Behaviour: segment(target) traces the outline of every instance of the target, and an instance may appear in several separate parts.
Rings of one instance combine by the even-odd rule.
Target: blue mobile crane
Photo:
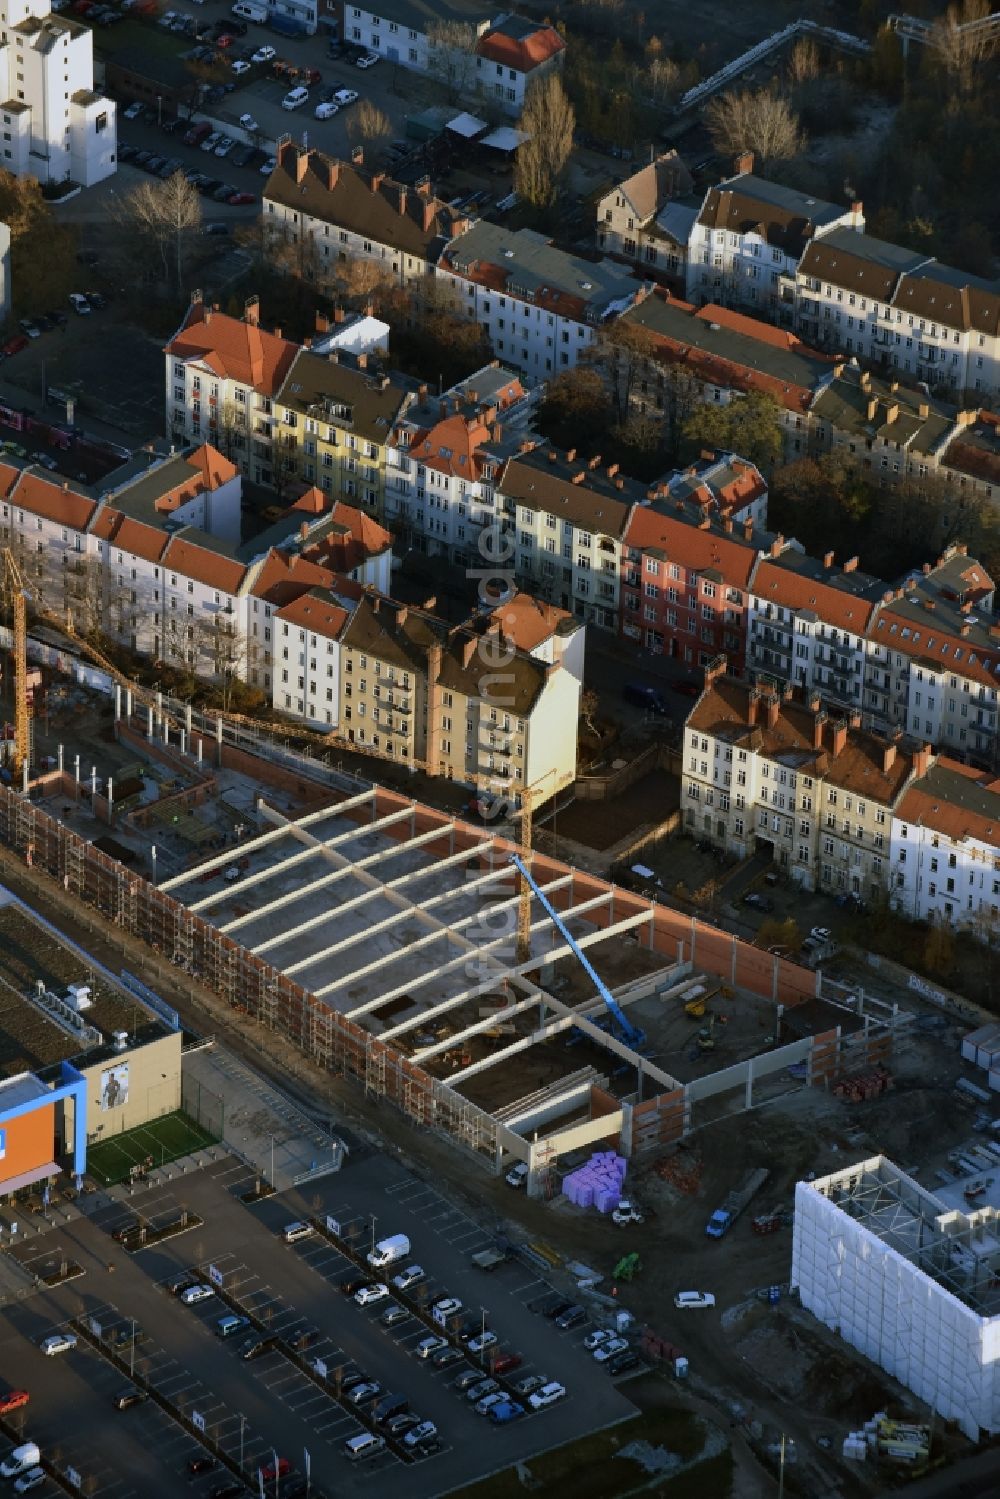
[[[573,937],[560,916],[537,884],[519,855],[513,854],[510,859],[562,936],[594,984],[608,1011],[608,1017],[602,1022],[596,1022],[600,1027],[636,1051],[641,1051],[647,1042],[646,1033],[632,1024]],[[577,1030],[574,1039],[583,1039],[584,1033]]]

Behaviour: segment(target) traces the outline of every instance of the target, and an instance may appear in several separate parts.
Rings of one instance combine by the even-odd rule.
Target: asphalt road
[[[585,1326],[563,1334],[527,1307],[547,1287],[536,1275],[512,1264],[487,1275],[471,1266],[468,1256],[489,1240],[489,1230],[393,1161],[371,1156],[310,1187],[307,1200],[292,1192],[248,1208],[235,1195],[251,1181],[245,1167],[230,1158],[137,1197],[126,1207],[113,1204],[31,1242],[33,1265],[59,1248],[81,1263],[86,1275],[58,1290],[42,1292],[18,1306],[0,1330],[0,1369],[16,1370],[33,1397],[24,1422],[26,1434],[94,1480],[94,1499],[177,1495],[179,1474],[197,1443],[152,1402],[118,1414],[110,1403],[124,1379],[100,1354],[84,1348],[48,1360],[30,1346],[75,1315],[95,1316],[103,1330],[137,1321],[145,1334],[137,1352],[139,1371],[189,1415],[196,1410],[234,1459],[241,1440],[247,1461],[267,1461],[273,1448],[303,1472],[306,1450],[318,1488],[346,1495],[395,1491],[421,1499],[632,1414],[632,1404],[582,1348]],[[319,1234],[289,1248],[279,1235],[285,1221],[317,1211],[356,1224],[363,1248],[372,1236],[404,1231],[428,1276],[428,1295],[451,1294],[498,1332],[502,1346],[525,1357],[515,1376],[539,1371],[566,1384],[568,1399],[505,1428],[494,1428],[451,1386],[460,1363],[445,1372],[418,1360],[412,1351],[428,1329],[417,1316],[389,1331],[379,1321],[383,1307],[360,1308],[334,1287],[351,1262]],[[228,1308],[217,1298],[195,1307],[182,1306],[163,1287],[178,1271],[196,1268],[204,1279],[211,1263],[221,1279],[224,1295],[243,1304],[283,1339],[309,1334],[311,1357],[322,1357],[329,1371],[361,1369],[439,1426],[442,1450],[410,1466],[388,1453],[369,1463],[349,1465],[340,1454],[344,1439],[361,1428],[348,1411],[279,1352],[245,1363],[235,1351],[240,1338],[222,1342],[215,1332],[216,1319]],[[110,1236],[137,1209],[164,1222],[183,1205],[203,1216],[204,1226],[130,1257]]]

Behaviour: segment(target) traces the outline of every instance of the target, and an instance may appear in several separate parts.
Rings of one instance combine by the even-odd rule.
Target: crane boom
[[[536,882],[519,855],[513,854],[509,857],[525,883],[532,891],[594,984],[612,1019],[626,1042],[637,1047],[645,1043],[645,1034],[632,1025],[610,991],[568,929],[560,916]]]

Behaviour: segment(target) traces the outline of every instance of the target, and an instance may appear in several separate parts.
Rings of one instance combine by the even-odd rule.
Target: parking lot
[[[64,1473],[67,1464],[92,1477],[98,1499],[177,1494],[177,1478],[198,1450],[198,1430],[247,1471],[277,1453],[302,1478],[309,1464],[314,1493],[379,1493],[388,1481],[406,1495],[432,1495],[633,1413],[626,1390],[593,1362],[582,1341],[593,1324],[582,1322],[564,1331],[530,1308],[548,1288],[544,1278],[511,1262],[486,1275],[469,1257],[492,1242],[495,1224],[478,1222],[426,1183],[385,1158],[372,1156],[307,1186],[248,1207],[240,1199],[253,1183],[251,1170],[231,1157],[121,1202],[103,1202],[94,1214],[39,1236],[23,1252],[33,1265],[67,1254],[86,1272],[65,1288],[42,1291],[18,1306],[0,1334],[0,1369],[21,1368],[31,1398],[20,1427]],[[373,1459],[351,1465],[343,1459],[344,1440],[372,1428],[371,1397],[354,1406],[352,1384],[363,1376],[438,1428],[438,1442],[429,1450],[408,1451],[400,1433]],[[518,1363],[497,1381],[517,1401],[516,1383],[531,1376],[563,1383],[567,1398],[504,1426],[493,1425],[454,1384],[460,1371],[486,1376],[497,1353],[517,1354]],[[341,1290],[375,1238],[404,1233],[424,1277],[405,1290],[365,1307]],[[468,1337],[486,1327],[498,1336],[479,1364],[460,1348],[460,1317],[448,1325],[451,1364],[444,1368],[416,1351],[435,1326],[428,1309],[444,1294],[460,1299]],[[135,1221],[172,1222],[184,1207],[205,1221],[180,1237],[126,1254],[120,1232]],[[48,1360],[36,1349],[41,1337],[71,1324],[82,1332],[80,1346]],[[128,1381],[129,1368],[153,1398],[112,1416],[113,1397]],[[191,1306],[174,1294],[178,1274],[213,1286],[213,1295]],[[313,1218],[319,1226],[293,1245],[284,1243],[281,1230],[292,1218]],[[231,1338],[219,1336],[219,1319],[231,1313],[249,1319]],[[93,1439],[111,1419],[125,1446]],[[247,1342],[268,1339],[256,1358],[243,1358]],[[382,1320],[392,1303],[402,1308],[393,1326]],[[213,1492],[207,1478],[198,1478],[197,1496]],[[106,1343],[124,1338],[115,1363]],[[134,1316],[141,1332],[133,1348],[129,1334]],[[87,1346],[96,1325],[100,1348]]]

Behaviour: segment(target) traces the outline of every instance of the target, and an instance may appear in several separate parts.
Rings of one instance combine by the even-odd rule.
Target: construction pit
[[[637,1159],[713,1121],[878,1060],[891,1044],[892,1018],[852,997],[826,1003],[816,974],[536,852],[531,857],[531,876],[614,996],[628,1025],[617,1025],[556,921],[531,895],[529,948],[517,920],[523,909],[511,842],[375,786],[296,819],[259,798],[255,820],[268,831],[242,841],[238,866],[230,853],[216,854],[162,882],[155,896],[177,907],[159,945],[184,965],[220,978],[228,1001],[266,1027],[280,1028],[325,1066],[354,1074],[370,1094],[388,1097],[419,1123],[438,1128],[499,1171],[518,1159],[530,1167],[529,1191],[546,1192],[562,1158],[608,1141]]]

